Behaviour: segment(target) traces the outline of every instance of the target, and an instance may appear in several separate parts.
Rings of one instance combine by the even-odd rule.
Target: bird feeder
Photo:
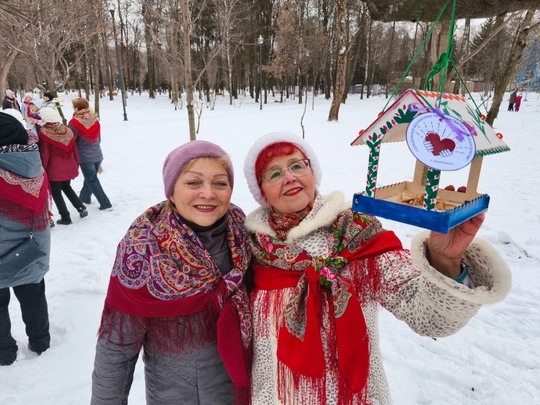
[[[366,145],[370,148],[365,192],[355,193],[353,200],[353,211],[366,213],[444,233],[487,209],[489,204],[489,196],[477,192],[483,157],[510,150],[502,140],[502,135],[498,134],[484,121],[484,117],[460,95],[410,89],[405,92],[353,141],[351,145]],[[379,187],[377,182],[382,143],[405,141],[416,160],[413,180]],[[438,189],[442,172],[458,170],[469,167],[466,189],[457,190]]]

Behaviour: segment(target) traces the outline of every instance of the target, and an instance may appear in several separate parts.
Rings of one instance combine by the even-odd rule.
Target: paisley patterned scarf
[[[217,339],[218,351],[235,387],[248,386],[250,382],[249,373],[249,351],[252,334],[252,322],[247,293],[242,281],[250,260],[250,254],[245,248],[246,234],[243,222],[245,216],[241,210],[232,204],[226,216],[228,225],[227,236],[234,267],[224,276],[194,231],[183,223],[180,217],[163,202],[150,208],[134,221],[119,245],[110,280],[99,336],[105,336],[115,327],[114,320],[116,311],[148,320],[149,324],[159,327],[161,321],[168,322],[174,317],[184,317],[185,322],[196,319],[195,315],[206,312],[217,315],[211,319],[217,320],[217,337],[214,326],[212,339]],[[186,330],[196,332],[209,325],[187,325]],[[176,351],[184,349],[177,346]],[[162,340],[169,340],[164,335]]]
[[[73,133],[70,128],[67,127],[61,123],[47,123],[39,128],[39,132],[40,138],[58,147],[67,152],[71,150],[75,142],[75,139]]]
[[[278,387],[280,398],[284,403],[294,403],[294,396],[286,383],[293,380],[295,390],[304,390],[306,394],[325,403],[325,357],[323,350],[320,321],[321,301],[325,294],[331,303],[329,316],[332,322],[328,338],[328,347],[337,346],[337,355],[339,404],[367,404],[367,381],[369,374],[369,345],[367,328],[361,306],[384,292],[381,283],[381,271],[378,267],[376,257],[382,253],[394,250],[402,250],[402,244],[393,232],[384,231],[378,221],[373,221],[370,217],[347,210],[336,218],[329,235],[333,250],[326,256],[312,257],[300,246],[284,244],[276,239],[259,233],[250,235],[249,243],[256,263],[253,267],[255,290],[277,290],[294,286],[294,293],[284,312],[284,318],[279,331],[277,355],[278,359]],[[268,322],[269,315],[263,307],[260,322]],[[348,267],[350,274],[347,278],[342,275],[342,270]]]
[[[99,140],[100,136],[100,123],[95,115],[88,109],[83,109],[76,112],[73,117],[69,122],[69,126],[77,128],[77,133],[87,144],[92,144]]]
[[[291,229],[299,225],[302,220],[309,214],[313,207],[313,201],[302,210],[298,212],[289,213],[285,214],[275,212],[271,210],[268,217],[269,225],[276,233],[279,240],[285,240],[290,229]]]

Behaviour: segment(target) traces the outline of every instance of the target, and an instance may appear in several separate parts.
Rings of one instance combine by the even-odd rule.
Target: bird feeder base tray
[[[446,234],[450,230],[482,212],[486,211],[488,207],[490,198],[487,194],[480,195],[470,201],[466,201],[461,205],[453,209],[444,211],[429,211],[419,206],[410,205],[384,199],[380,199],[368,196],[363,192],[354,194],[352,207],[353,211],[369,214],[435,231]]]

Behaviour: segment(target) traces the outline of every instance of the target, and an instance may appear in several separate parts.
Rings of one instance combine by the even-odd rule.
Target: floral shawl
[[[240,209],[232,204],[226,216],[228,225],[227,235],[233,264],[231,271],[223,275],[202,243],[193,230],[183,223],[179,215],[167,208],[166,201],[150,208],[134,221],[119,245],[110,280],[99,336],[105,336],[115,327],[114,320],[116,312],[144,318],[152,325],[158,328],[161,321],[167,322],[173,318],[183,317],[186,322],[195,319],[192,315],[208,312],[217,315],[211,319],[218,324],[209,329],[204,325],[195,325],[189,330],[194,331],[197,339],[202,338],[195,333],[205,328],[213,332],[213,340],[217,339],[218,351],[235,387],[249,386],[249,351],[252,333],[252,322],[247,293],[242,281],[250,260],[250,253],[245,249],[246,235],[243,223],[244,215]]]
[[[73,147],[75,143],[75,139],[73,133],[70,128],[67,127],[61,123],[47,123],[39,128],[39,132],[40,138],[58,147],[67,152],[69,152]]]
[[[100,137],[100,123],[95,115],[88,109],[83,109],[76,112],[73,117],[69,122],[69,126],[73,127],[77,129],[77,133],[87,144],[92,144],[98,141]]]
[[[367,379],[369,375],[369,346],[367,329],[361,305],[382,293],[381,272],[377,265],[376,256],[391,250],[402,250],[401,243],[394,233],[382,229],[377,221],[372,221],[370,217],[347,210],[339,215],[333,223],[330,235],[332,250],[327,256],[312,257],[302,248],[293,244],[287,244],[267,235],[250,233],[249,243],[254,257],[254,275],[255,291],[295,287],[293,296],[284,312],[284,321],[280,329],[278,339],[278,386],[280,399],[285,403],[294,403],[294,397],[287,385],[287,381],[293,381],[295,390],[304,389],[324,402],[325,394],[325,360],[321,338],[321,329],[319,317],[322,294],[328,295],[332,303],[330,317],[333,321],[329,338],[336,346],[339,375],[339,401],[344,404],[365,404],[367,400]],[[348,267],[350,274],[346,277],[342,275],[343,270]]]

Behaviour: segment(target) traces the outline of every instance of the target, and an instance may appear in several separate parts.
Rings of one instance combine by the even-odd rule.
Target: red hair
[[[301,152],[304,158],[306,158],[305,154],[296,144],[289,142],[277,142],[269,145],[262,149],[257,158],[255,165],[255,172],[256,178],[260,186],[261,180],[261,175],[265,170],[272,159],[279,156],[285,156],[293,154],[297,151]]]

